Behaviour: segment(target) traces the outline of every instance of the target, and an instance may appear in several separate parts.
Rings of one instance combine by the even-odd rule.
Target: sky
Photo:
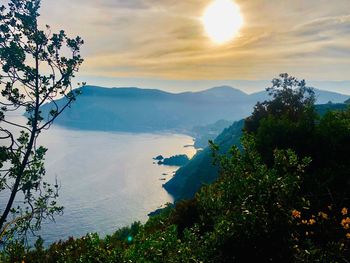
[[[264,89],[266,83],[280,73],[287,72],[301,79],[312,81],[328,81],[330,89],[350,94],[350,82],[342,82],[350,80],[350,0],[234,0],[239,6],[245,23],[234,40],[222,45],[215,44],[206,36],[201,20],[204,10],[213,0],[42,0],[40,24],[49,24],[55,30],[64,29],[71,36],[80,35],[85,41],[82,54],[85,59],[77,80],[85,80],[90,84],[106,86],[136,86],[150,88],[159,88],[172,91],[196,90],[217,85],[234,85],[248,92]]]

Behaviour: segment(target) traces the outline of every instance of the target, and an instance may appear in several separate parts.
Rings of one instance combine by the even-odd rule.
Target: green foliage
[[[0,6],[0,88],[2,97],[0,103],[0,138],[2,147],[0,147],[0,190],[4,196],[8,195],[8,201],[1,207],[0,216],[0,242],[13,243],[15,237],[19,240],[26,237],[27,231],[34,232],[40,229],[42,220],[47,219],[53,220],[55,215],[61,214],[63,207],[59,206],[55,200],[58,196],[59,185],[57,183],[51,184],[44,182],[45,173],[44,160],[47,149],[36,144],[37,139],[42,131],[48,129],[53,122],[76,98],[79,92],[72,89],[71,81],[83,61],[80,55],[80,48],[83,43],[81,37],[69,38],[62,29],[59,33],[52,33],[48,25],[45,30],[40,29],[38,22],[40,5],[40,0],[10,0],[7,7]],[[25,113],[28,122],[22,123],[12,118],[10,112]],[[45,115],[40,111],[41,106],[53,101],[49,115]],[[54,100],[62,97],[66,98],[67,102],[59,106]]]
[[[202,207],[204,225],[214,227],[211,236],[211,245],[217,245],[218,255],[214,254],[213,262],[220,258],[221,262],[230,262],[234,258],[240,262],[252,262],[251,260],[259,259],[264,262],[270,258],[276,260],[281,260],[280,256],[287,257],[286,253],[274,254],[275,248],[283,248],[288,251],[290,228],[290,212],[293,207],[302,205],[302,200],[294,197],[299,195],[301,178],[307,165],[311,161],[307,158],[300,161],[292,151],[276,151],[274,155],[274,162],[273,167],[269,168],[262,161],[255,149],[253,140],[248,135],[243,142],[244,150],[242,154],[235,146],[230,152],[230,156],[222,156],[218,158],[221,169],[221,177],[216,183],[203,189],[197,196]]]
[[[174,177],[164,185],[164,188],[178,200],[193,198],[195,195],[204,184],[208,184],[214,182],[218,176],[218,171],[217,166],[213,165],[212,150],[208,147],[201,151],[199,151],[186,165],[177,170]],[[243,120],[235,122],[229,127],[224,130],[215,140],[215,144],[220,145],[220,152],[223,153],[227,152],[232,145],[240,146],[240,141],[244,122]]]
[[[245,120],[245,131],[256,136],[256,145],[264,160],[268,164],[272,162],[273,156],[273,152],[276,148],[283,149],[291,148],[303,156],[308,156],[305,152],[314,129],[317,114],[314,105],[315,98],[313,90],[307,87],[304,80],[300,81],[286,74],[281,74],[279,78],[272,80],[272,87],[267,89],[272,97],[272,100],[257,103],[255,107],[252,115]]]
[[[307,86],[304,80],[300,81],[294,77],[290,76],[286,73],[282,73],[279,77],[272,80],[272,86],[266,89],[271,97],[272,95],[272,100],[261,102],[263,103],[258,102],[254,108],[253,114],[245,120],[245,130],[249,132],[256,132],[260,126],[260,121],[271,116],[282,118],[286,118],[292,122],[296,122],[303,121],[304,118],[308,118],[311,113],[311,117],[315,116],[314,106],[315,100],[315,95],[313,89]]]
[[[91,262],[208,262],[334,262],[346,263],[350,257],[350,217],[348,193],[350,126],[350,110],[330,112],[321,117],[314,114],[312,100],[306,100],[299,93],[287,92],[288,96],[295,96],[301,101],[294,101],[298,110],[294,110],[287,97],[284,101],[287,105],[282,105],[276,112],[267,110],[264,117],[254,119],[257,123],[256,130],[250,130],[243,135],[241,147],[234,146],[224,151],[215,143],[210,144],[220,177],[214,183],[202,187],[193,199],[177,202],[174,206],[170,205],[159,214],[150,218],[145,224],[135,223],[131,227],[120,229],[114,234],[103,239],[96,234],[91,234],[79,239],[71,239],[53,244],[47,250],[43,248],[40,239],[33,250],[29,250],[16,241],[1,256],[1,261],[14,262]],[[292,77],[286,85],[299,83]],[[322,190],[328,190],[327,195],[322,195]],[[313,124],[311,128],[307,125],[308,121]],[[309,137],[299,137],[306,133]],[[265,142],[267,149],[261,148]],[[278,138],[278,135],[290,136]]]
[[[216,159],[220,166],[221,176],[217,182],[204,188],[197,194],[196,199],[177,203],[175,207],[166,209],[159,215],[151,218],[145,225],[137,225],[128,229],[122,229],[112,236],[101,240],[95,235],[90,235],[77,240],[72,239],[52,245],[45,253],[45,257],[58,262],[112,262],[117,260],[124,262],[230,262],[234,259],[241,261],[257,258],[264,260],[269,258],[280,259],[291,253],[290,248],[290,234],[291,218],[290,213],[293,207],[303,207],[303,200],[294,197],[299,193],[301,180],[309,159],[300,160],[292,151],[275,151],[275,163],[273,168],[269,168],[262,162],[254,148],[254,141],[248,136],[243,143],[245,151],[241,153],[235,146],[230,152],[230,156],[225,156],[216,155]],[[36,249],[26,255],[27,262],[34,262],[41,250]],[[286,253],[275,255],[275,248],[285,247]],[[129,243],[126,237],[132,235],[133,241]],[[254,249],[255,254],[249,253]]]
[[[310,207],[304,207],[300,212],[295,209],[292,213],[294,226],[296,226],[293,234],[294,250],[294,260],[297,262],[304,262],[308,260],[312,262],[346,262],[346,260],[349,256],[350,232],[348,224],[350,220],[348,216],[348,209],[346,208],[339,210],[330,205],[317,213],[313,213],[313,209]]]
[[[195,194],[203,185],[211,183],[218,178],[218,171],[217,167],[212,165],[212,156],[211,151],[208,147],[200,151],[183,167],[176,172],[175,176],[164,185],[167,191],[177,200],[192,198],[196,195]],[[215,138],[215,143],[220,146],[220,152],[225,153],[233,145],[240,146],[240,141],[245,121],[241,120],[232,124],[231,126],[225,129]],[[328,112],[337,110],[342,111],[346,109],[346,104],[332,104],[330,105],[327,104],[323,105],[315,105],[315,109],[320,116],[324,115]],[[266,138],[261,142],[266,143],[268,136],[272,136],[268,133],[265,133]],[[306,140],[301,136],[301,142]],[[281,126],[282,132],[287,133],[287,131],[284,131]],[[300,128],[298,133],[302,132],[302,128]],[[286,136],[278,136],[281,138],[285,138]],[[272,153],[269,158],[272,159]],[[204,143],[208,144],[208,140]]]
[[[283,73],[279,79],[275,79],[272,86],[269,90],[273,96],[273,100],[258,103],[251,117],[247,118],[245,124],[245,129],[248,133],[253,135],[256,141],[256,148],[266,164],[271,164],[274,149],[292,149],[301,157],[309,156],[313,159],[308,171],[309,176],[304,181],[304,191],[311,194],[313,206],[320,208],[327,202],[336,204],[341,206],[343,202],[350,199],[349,183],[348,176],[349,172],[350,152],[350,135],[349,130],[350,110],[322,112],[323,116],[318,115],[313,104],[314,100],[314,95],[311,89],[306,87],[304,81],[300,81]]]
[[[327,191],[331,196],[328,197],[340,205],[340,206],[347,203],[350,197],[350,183],[349,179],[350,169],[349,165],[350,161],[350,136],[349,132],[350,128],[350,107],[346,111],[338,111],[328,112],[319,122],[315,131],[313,149],[311,149],[310,154],[314,160],[313,167],[314,174],[316,181],[321,187],[320,191]]]

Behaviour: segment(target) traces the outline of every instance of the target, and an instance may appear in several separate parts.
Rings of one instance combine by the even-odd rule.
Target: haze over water
[[[195,154],[195,148],[183,146],[193,144],[193,139],[187,135],[169,134],[138,134],[111,132],[103,132],[72,130],[53,125],[49,131],[44,131],[39,137],[39,144],[48,148],[45,163],[47,173],[46,181],[54,183],[55,176],[61,185],[59,203],[65,207],[63,216],[56,217],[56,223],[49,222],[43,225],[40,234],[48,244],[61,239],[66,239],[70,236],[79,237],[92,232],[97,232],[102,235],[111,234],[119,228],[129,225],[135,221],[145,222],[148,218],[147,214],[159,208],[166,203],[173,201],[172,197],[162,188],[162,184],[171,178],[177,167],[160,166],[153,163],[152,158],[160,154],[166,157],[178,154],[187,154],[190,158]],[[166,181],[160,180],[166,177]]]

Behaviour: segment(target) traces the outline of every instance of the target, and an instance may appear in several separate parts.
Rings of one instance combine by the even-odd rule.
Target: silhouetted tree
[[[313,89],[307,86],[304,80],[300,80],[285,73],[272,80],[272,86],[267,90],[272,99],[262,102],[258,102],[255,107],[252,115],[245,120],[245,131],[255,135],[257,148],[266,162],[271,163],[273,159],[273,152],[275,148],[284,149],[291,148],[303,157],[308,145],[308,141],[314,129],[315,123],[315,119],[317,114],[314,105],[315,101],[315,97]]]
[[[279,78],[272,80],[272,87],[267,89],[272,97],[271,100],[259,103],[255,106],[253,114],[245,120],[245,131],[254,137],[256,148],[265,163],[269,165],[273,164],[273,154],[276,149],[292,149],[301,157],[311,157],[312,161],[308,168],[308,172],[303,184],[303,191],[308,193],[316,209],[328,203],[336,204],[340,206],[349,201],[350,196],[349,185],[350,187],[349,175],[350,171],[348,165],[350,161],[350,110],[344,111],[330,111],[321,117],[316,111],[315,102],[315,96],[312,88],[307,87],[304,80],[300,81],[286,74],[281,74]]]
[[[44,31],[40,29],[38,23],[40,0],[10,0],[8,7],[0,6],[0,81],[2,98],[0,102],[1,106],[0,115],[0,137],[1,141],[0,156],[0,190],[3,196],[8,193],[8,199],[4,206],[1,206],[0,229],[1,233],[0,238],[3,242],[10,234],[25,235],[28,230],[35,231],[39,229],[43,219],[53,219],[54,215],[62,212],[62,208],[55,201],[58,195],[58,184],[51,185],[43,181],[45,170],[43,161],[47,149],[36,144],[38,137],[42,131],[48,129],[55,119],[75,100],[78,93],[72,89],[71,80],[83,61],[80,55],[80,49],[83,42],[81,37],[69,38],[62,29],[59,33],[52,33],[48,25]],[[12,121],[10,112],[26,113],[27,123]],[[40,107],[49,102],[53,105],[48,116],[42,116]],[[57,105],[54,99],[66,97],[67,101],[64,105]],[[17,135],[15,129],[21,129]],[[5,202],[4,197],[1,202]],[[8,215],[12,215],[11,220]]]

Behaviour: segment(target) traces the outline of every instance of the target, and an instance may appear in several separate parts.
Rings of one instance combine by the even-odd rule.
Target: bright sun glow
[[[243,24],[243,18],[241,14],[239,6],[231,0],[214,0],[206,9],[203,15],[202,20],[205,29],[207,34],[212,41],[218,44],[222,44],[231,40],[237,35],[239,31]]]

